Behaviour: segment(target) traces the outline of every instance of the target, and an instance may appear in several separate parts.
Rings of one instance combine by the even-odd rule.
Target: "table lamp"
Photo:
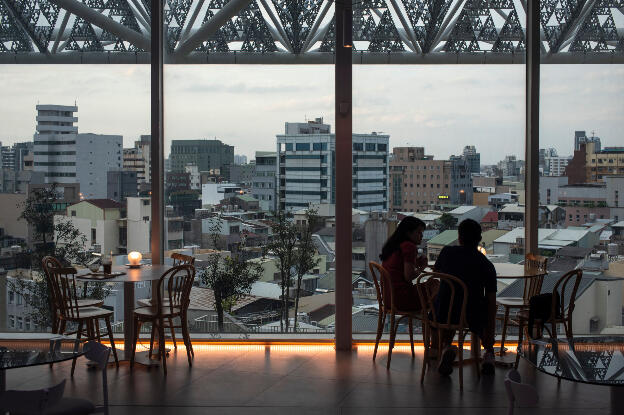
[[[138,268],[141,266],[140,262],[142,258],[142,254],[141,253],[136,251],[133,251],[128,254],[128,259],[130,268]]]

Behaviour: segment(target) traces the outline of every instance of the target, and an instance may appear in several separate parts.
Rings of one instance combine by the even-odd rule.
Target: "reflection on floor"
[[[376,362],[372,361],[373,346],[361,346],[351,353],[336,353],[331,345],[197,345],[192,369],[188,365],[184,348],[179,347],[177,352],[171,352],[168,361],[168,377],[163,376],[161,369],[136,367],[132,374],[127,364],[122,364],[118,370],[110,365],[108,372],[111,414],[127,414],[138,415],[160,413],[191,414],[323,414],[447,414],[451,413],[474,414],[504,414],[507,406],[503,381],[506,370],[498,368],[494,376],[477,378],[472,364],[464,367],[464,392],[459,391],[457,369],[450,378],[439,377],[435,371],[428,373],[424,385],[419,384],[423,348],[417,348],[416,358],[412,360],[409,347],[398,346],[393,353],[391,371],[385,370],[387,347],[381,347]],[[560,413],[593,414],[609,414],[609,388],[562,381],[559,385],[553,377],[536,373],[525,364],[521,364],[520,371],[525,381],[536,386],[540,392],[539,408],[519,410],[515,413],[547,414]],[[12,389],[35,389],[50,386],[67,377],[66,395],[86,397],[100,404],[102,400],[99,372],[88,368],[81,357],[73,380],[69,380],[70,361],[51,368],[42,366],[7,371],[7,388]]]

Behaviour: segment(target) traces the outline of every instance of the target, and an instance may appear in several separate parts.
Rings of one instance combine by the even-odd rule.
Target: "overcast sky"
[[[367,66],[355,65],[353,86],[354,106],[354,132],[366,133],[376,131],[390,134],[391,146],[424,146],[426,153],[441,158],[460,153],[465,145],[473,144],[481,154],[482,163],[494,163],[510,153],[524,159],[524,65],[389,65]],[[256,150],[275,150],[275,134],[283,133],[285,121],[296,122],[322,116],[327,123],[334,125],[333,66],[301,66],[173,65],[165,67],[165,128],[167,153],[171,139],[217,138],[235,147],[235,154],[246,154],[250,160]],[[149,67],[144,65],[0,65],[0,84],[3,90],[0,105],[0,139],[3,145],[31,140],[35,127],[36,103],[72,105],[77,100],[80,132],[123,135],[126,148],[142,134],[150,134]],[[604,146],[624,145],[624,65],[541,65],[541,147],[555,147],[561,155],[571,155],[574,130],[596,131]]]

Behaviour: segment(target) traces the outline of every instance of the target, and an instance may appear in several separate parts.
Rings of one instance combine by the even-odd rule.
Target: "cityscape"
[[[260,270],[247,290],[230,298],[223,319],[218,318],[214,290],[201,278],[193,288],[188,315],[192,333],[224,332],[246,334],[284,331],[284,321],[297,319],[295,331],[303,333],[333,333],[335,316],[335,137],[331,125],[321,117],[310,119],[284,120],[284,127],[249,157],[218,138],[171,140],[165,163],[165,251],[194,255],[198,269],[209,267],[211,254],[240,258]],[[53,188],[51,237],[58,245],[75,247],[86,265],[90,259],[111,255],[115,264],[125,264],[130,251],[140,252],[146,262],[150,261],[151,186],[150,135],[139,135],[131,146],[124,145],[123,135],[81,133],[78,105],[37,104],[32,114],[37,123],[32,139],[1,146],[2,169],[0,173],[0,269],[3,286],[0,323],[3,330],[24,332],[47,331],[44,323],[35,319],[36,301],[14,281],[36,281],[40,276],[32,262],[41,236],[26,219],[24,211],[34,196]],[[377,260],[383,244],[402,218],[413,215],[428,224],[421,247],[428,259],[434,262],[443,247],[458,244],[457,225],[468,217],[479,222],[483,230],[482,250],[492,262],[518,263],[524,260],[525,163],[520,154],[504,154],[496,164],[483,164],[479,148],[469,142],[457,147],[449,158],[438,158],[425,146],[391,146],[391,136],[381,131],[354,132],[352,139],[352,283],[354,332],[375,333],[379,316],[374,283],[367,264]],[[621,275],[624,270],[624,210],[619,197],[624,191],[624,147],[611,146],[618,138],[596,136],[593,132],[571,129],[566,154],[551,148],[539,149],[539,253],[549,258],[549,277],[556,278],[570,268],[584,269],[583,286],[578,295],[575,333],[623,333],[623,291],[621,281],[606,281],[600,277]],[[298,275],[298,288],[290,287],[285,299],[278,255],[265,247],[274,245],[281,211],[291,224],[310,230],[314,264]],[[123,331],[123,284],[109,284],[103,304],[114,313],[114,330]],[[519,281],[499,281],[499,297],[522,290]],[[135,299],[150,297],[150,286],[137,284]],[[76,230],[72,241],[62,241],[62,229]]]

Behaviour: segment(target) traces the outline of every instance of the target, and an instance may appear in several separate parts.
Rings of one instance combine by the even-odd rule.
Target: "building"
[[[573,157],[570,162],[571,166],[566,171],[565,175],[569,177],[570,184],[583,183],[593,183],[602,181],[604,177],[613,176],[624,175],[624,147],[606,147],[600,151],[600,142],[580,143],[580,149],[575,152]]]
[[[141,135],[140,140],[134,141],[134,148],[123,148],[123,169],[129,171],[135,171],[137,175],[137,184],[150,183],[151,171],[151,152],[150,154],[151,139],[151,135]]]
[[[507,155],[505,159],[499,162],[497,166],[500,171],[502,176],[520,176],[522,169],[522,160],[517,160],[515,155]]]
[[[188,164],[190,165],[185,166],[185,172],[189,174],[190,185],[190,189],[193,190],[201,190],[201,175],[197,166],[193,164]]]
[[[192,164],[196,165],[199,171],[209,171],[212,169],[219,169],[222,175],[227,179],[229,178],[229,167],[234,164],[234,147],[223,143],[219,140],[205,140],[173,140],[171,146],[170,160],[171,166],[171,171],[178,172],[184,172],[187,165]]]
[[[127,217],[126,221],[127,231],[127,252],[136,251],[143,253],[147,253],[151,252],[150,240],[151,232],[151,199],[148,197],[127,197]],[[164,219],[165,223],[165,250],[178,249],[183,248],[183,218],[179,217],[173,217],[166,215]]]
[[[208,183],[202,184],[202,207],[210,205],[214,206],[219,204],[223,200],[234,196],[241,193],[242,189],[238,184],[225,182],[221,183]]]
[[[255,171],[255,166],[253,162],[249,164],[244,164],[234,165],[230,167],[230,182],[239,184],[241,187],[250,188],[252,187],[254,173]]]
[[[15,152],[13,148],[9,146],[2,146],[0,142],[0,168],[15,171]]]
[[[121,170],[109,170],[107,173],[107,198],[118,202],[122,202],[128,197],[137,197],[137,171]]]
[[[575,131],[574,144],[574,150],[576,151],[581,149],[582,144],[594,143],[596,151],[601,151],[601,141],[599,137],[592,136],[587,138],[586,131]]]
[[[277,156],[277,152],[272,152],[256,151],[254,169],[252,180],[252,194],[259,202],[261,210],[270,211],[275,211],[276,207],[276,182]]]
[[[123,136],[119,135],[79,134],[76,137],[76,178],[80,185],[81,193],[85,199],[107,198],[107,172],[111,170],[117,171],[121,169],[123,164],[122,157]]]
[[[335,136],[330,131],[330,125],[323,124],[322,117],[306,123],[285,123],[285,135],[277,135],[277,181],[279,188],[277,193],[279,208],[288,210],[305,208],[313,204],[335,204]],[[388,148],[389,136],[375,133],[370,134],[353,134],[352,189],[352,208],[370,211],[382,211],[388,208],[387,188],[388,166]]]
[[[446,246],[455,246],[459,245],[458,236],[458,230],[446,230],[435,236],[427,242],[427,259],[430,261],[436,261],[442,249]]]
[[[66,208],[65,215],[55,215],[54,220],[55,224],[65,221],[69,221],[86,237],[84,249],[105,254],[112,252],[114,254],[125,253],[125,247],[122,242],[126,240],[125,229],[121,222],[123,205],[116,201],[109,199],[87,199],[71,205]]]
[[[73,114],[78,111],[77,106],[47,105],[37,105],[36,130],[34,137],[34,171],[44,173],[45,183],[77,183],[76,162],[77,158],[76,149],[76,140],[79,128],[73,124],[79,120]]]
[[[427,210],[440,203],[451,204],[472,204],[473,189],[472,180],[467,161],[459,157],[452,156],[450,160],[434,160],[433,156],[424,154],[424,147],[394,147],[393,152],[393,157],[390,163],[390,210],[397,212],[419,212]]]
[[[239,155],[238,154],[234,155],[234,165],[242,165],[247,164],[247,156],[243,155]]]
[[[472,145],[468,146],[464,146],[463,153],[462,157],[467,161],[469,168],[470,173],[475,174],[480,173],[480,153],[477,152],[475,146]]]
[[[14,170],[6,168],[8,169],[0,169],[0,193],[27,193],[29,184],[40,184],[44,182],[44,178],[43,173],[24,170]]]

